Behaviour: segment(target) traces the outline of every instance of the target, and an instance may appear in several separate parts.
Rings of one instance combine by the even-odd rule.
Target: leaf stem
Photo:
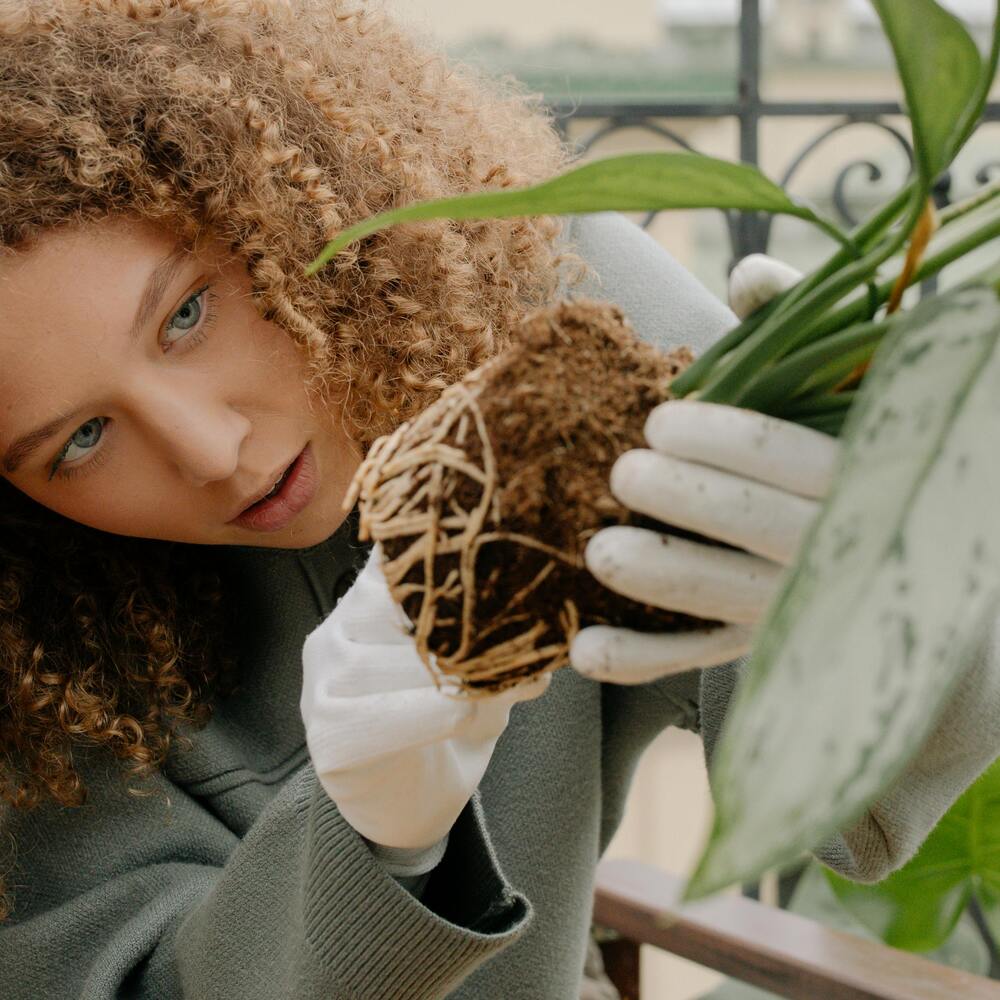
[[[912,276],[909,283],[911,287],[940,272],[943,268],[991,240],[1000,238],[1000,214],[991,216],[985,223],[963,236],[948,243],[935,253],[925,259]],[[809,342],[819,340],[854,323],[865,319],[869,311],[867,298],[861,297],[822,317],[813,324],[806,338]],[[897,278],[893,277],[879,284],[877,290],[879,305],[887,301]],[[946,225],[961,216],[954,216],[942,224]],[[995,193],[991,198],[983,200],[983,204],[996,198]]]
[[[733,404],[764,412],[776,412],[777,408],[810,386],[810,379],[818,377],[829,379],[833,382],[854,369],[857,362],[872,353],[886,330],[883,322],[868,322],[853,326],[798,350],[752,380],[734,400]],[[820,375],[823,366],[832,364],[833,370]]]
[[[795,422],[834,437],[839,437],[848,412],[839,410],[834,412],[798,417]]]
[[[937,223],[933,200],[928,198],[920,218],[911,235],[909,247],[900,272],[893,284],[886,310],[886,315],[892,315],[899,309],[904,293],[911,283],[914,274],[918,269],[928,245],[937,227]],[[858,384],[868,369],[870,357],[863,360],[836,385],[832,388],[831,392],[838,393]],[[877,287],[870,286],[871,290],[869,309],[874,313],[877,309],[879,300]]]
[[[878,245],[864,258],[842,267],[786,309],[771,316],[732,353],[732,357],[719,374],[705,383],[699,397],[706,401],[728,403],[739,395],[747,381],[773,361],[788,354],[809,337],[811,320],[849,293],[872,278],[879,266],[902,247],[923,210],[926,192],[917,186],[917,197],[912,196],[906,222],[899,231]]]
[[[936,222],[933,201],[928,199],[919,221],[912,235],[908,251],[900,273],[893,284],[887,309],[888,315],[896,312],[901,304],[904,291],[908,288],[917,270],[936,227]]]
[[[791,293],[786,291],[744,320],[712,345],[682,373],[672,381],[670,388],[674,396],[684,396],[697,389],[703,378],[709,374],[717,361],[737,347],[780,307],[782,300]]]
[[[819,395],[805,398],[789,406],[785,411],[788,416],[795,417],[810,416],[845,411],[850,408],[856,396],[857,390],[850,390],[839,393]]]
[[[851,246],[867,252],[884,235],[906,207],[910,205],[918,185],[915,179],[903,187],[896,196],[850,234]],[[845,266],[855,254],[848,247],[843,247],[831,256],[826,263],[792,289],[790,294],[782,300],[779,311],[789,308]]]
[[[954,222],[974,212],[983,206],[1000,197],[1000,180],[997,180],[981,189],[968,198],[941,210],[938,214],[938,228],[942,229]]]
[[[734,351],[767,321],[773,321],[833,275],[851,259],[854,253],[842,246],[816,271],[774,300],[754,313],[713,345],[671,383],[671,392],[678,396],[685,396],[698,389],[714,374],[718,375],[722,368],[718,364],[724,356]],[[916,181],[910,181],[896,195],[849,235],[851,245],[863,251],[869,249],[872,242],[883,235],[910,202],[917,186]]]

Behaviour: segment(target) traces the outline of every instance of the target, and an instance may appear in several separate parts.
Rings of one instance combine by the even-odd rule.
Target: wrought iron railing
[[[592,120],[599,123],[590,133],[575,139],[574,146],[583,155],[599,141],[619,131],[637,128],[690,151],[694,147],[667,122],[674,120],[730,118],[739,122],[739,156],[742,161],[759,165],[761,123],[766,119],[811,117],[830,120],[796,156],[778,179],[783,187],[791,183],[804,163],[834,135],[857,125],[875,126],[897,143],[912,167],[913,151],[910,138],[889,119],[904,113],[898,101],[862,101],[840,102],[765,100],[761,94],[762,29],[759,0],[742,0],[739,27],[738,83],[735,100],[636,103],[551,101],[561,132],[568,138],[569,123]],[[726,219],[734,261],[752,252],[766,252],[771,238],[771,217],[756,213],[726,212]],[[846,194],[847,179],[862,169],[873,183],[881,178],[881,169],[875,161],[859,157],[847,163],[834,178],[831,196],[837,212],[847,226],[857,222]],[[1000,175],[1000,155],[981,165],[974,175],[977,184],[988,184],[994,171]],[[950,174],[943,175],[933,193],[939,208],[950,203],[952,180]],[[990,102],[985,110],[984,122],[1000,123],[1000,102]],[[650,213],[643,222],[647,227],[656,214]]]

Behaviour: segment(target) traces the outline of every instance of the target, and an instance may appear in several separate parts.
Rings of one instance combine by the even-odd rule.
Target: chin
[[[334,534],[347,518],[348,513],[339,509],[327,517],[314,517],[309,519],[308,523],[290,525],[286,528],[274,533],[239,530],[240,540],[234,540],[231,544],[278,548],[299,549],[309,548],[324,541]]]

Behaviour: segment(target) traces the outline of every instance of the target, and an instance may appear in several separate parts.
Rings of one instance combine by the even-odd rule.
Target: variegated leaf
[[[843,461],[831,493],[761,631],[748,672],[734,700],[712,770],[718,811],[713,833],[688,890],[692,898],[750,877],[822,842],[835,828],[847,828],[888,786],[919,748],[989,616],[996,614],[1000,582],[1000,306],[994,287],[974,286],[939,297],[898,320],[880,351],[845,429]]]

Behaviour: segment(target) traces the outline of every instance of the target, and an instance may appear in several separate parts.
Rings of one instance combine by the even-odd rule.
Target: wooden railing
[[[808,919],[737,895],[721,895],[694,904],[678,905],[683,883],[682,879],[639,862],[616,860],[599,865],[594,906],[594,923],[615,936],[601,945],[606,971],[625,1000],[640,1000],[639,945],[650,944],[791,1000],[1000,1000],[1000,982],[935,963],[922,957],[826,927]]]

